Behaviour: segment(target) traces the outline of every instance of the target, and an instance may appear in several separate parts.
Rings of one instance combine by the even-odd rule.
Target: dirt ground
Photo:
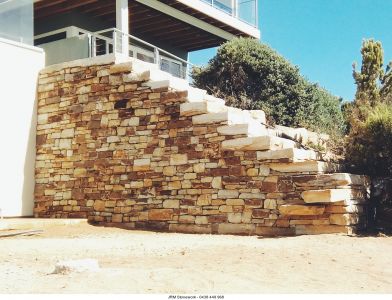
[[[0,293],[167,293],[171,294],[186,293],[215,293],[219,294],[240,293],[392,293],[392,237],[352,237],[341,235],[330,235],[275,238],[266,238],[237,236],[195,235],[133,231],[111,228],[96,227],[85,224],[46,227],[42,234],[32,236],[0,237]],[[101,267],[100,272],[60,274],[51,274],[57,261],[88,258],[97,259]]]

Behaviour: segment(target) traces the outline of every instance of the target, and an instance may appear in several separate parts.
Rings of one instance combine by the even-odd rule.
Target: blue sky
[[[318,83],[334,94],[342,97],[346,100],[352,100],[355,93],[355,87],[352,77],[352,64],[355,60],[359,65],[361,60],[360,49],[363,38],[375,38],[383,43],[385,64],[392,60],[392,0],[259,0],[259,24],[262,35],[261,41],[269,45],[293,63],[300,67],[301,73],[307,77],[310,81]],[[190,58],[191,62],[197,64],[206,64],[215,53],[215,48],[191,53]]]

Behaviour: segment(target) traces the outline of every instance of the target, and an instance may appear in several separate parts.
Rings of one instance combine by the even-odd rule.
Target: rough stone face
[[[281,205],[279,208],[279,212],[284,215],[322,215],[326,209],[322,206],[315,206],[295,205]]]
[[[265,116],[262,111],[244,111],[225,106],[224,101],[208,95],[203,91],[189,87],[186,81],[167,79],[158,80],[162,74],[141,63],[128,62],[120,65],[105,64],[48,68],[41,72],[37,94],[38,104],[36,152],[35,217],[76,218],[86,217],[92,223],[127,228],[192,233],[282,235],[345,232],[360,223],[366,207],[366,196],[370,181],[365,177],[343,173],[324,174],[335,169],[331,164],[320,161],[313,151],[298,149],[295,142],[277,136],[264,126]],[[339,195],[350,189],[350,198]]]
[[[328,189],[326,190],[316,190],[304,191],[301,195],[303,199],[306,203],[328,203],[349,200],[352,198],[352,193],[351,189]]]

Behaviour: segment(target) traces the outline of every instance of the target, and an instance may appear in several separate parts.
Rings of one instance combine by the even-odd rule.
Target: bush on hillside
[[[378,104],[368,115],[367,120],[359,125],[356,135],[351,135],[347,144],[347,159],[352,169],[359,173],[365,172],[364,173],[375,177],[392,176],[392,106],[385,104]]]
[[[305,127],[314,131],[337,134],[344,130],[344,121],[340,106],[340,99],[332,95],[316,84],[311,83],[301,76],[298,68],[290,63],[267,45],[261,44],[255,39],[237,38],[222,45],[218,50],[217,54],[206,67],[194,68],[192,76],[196,86],[207,90],[216,96],[226,99],[228,105],[244,109],[263,109],[269,117],[270,122],[293,127]]]

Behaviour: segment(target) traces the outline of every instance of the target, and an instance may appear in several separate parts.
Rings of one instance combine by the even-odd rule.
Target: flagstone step
[[[326,162],[309,160],[309,161],[296,162],[284,163],[270,163],[269,166],[272,170],[283,173],[329,173],[338,171],[341,167],[337,164]]]
[[[261,161],[266,160],[283,160],[291,162],[298,162],[312,160],[318,160],[321,158],[319,154],[312,150],[299,149],[295,148],[288,148],[284,149],[267,151],[257,151],[257,160]]]
[[[348,201],[354,197],[352,189],[326,189],[324,190],[314,190],[304,191],[301,195],[301,196],[305,203],[331,203],[343,201]]]
[[[184,103],[180,105],[180,115],[183,116],[191,116],[204,114],[213,113],[219,113],[226,112],[228,111],[227,107],[223,104],[219,102],[208,101],[205,101],[201,102],[190,102]]]
[[[285,148],[296,147],[296,143],[292,141],[272,136],[261,136],[259,137],[251,137],[239,138],[228,140],[222,141],[222,149],[225,150],[243,151],[252,150],[277,150]]]
[[[265,127],[265,126],[261,124],[254,120],[254,122],[250,122],[245,124],[240,124],[226,125],[218,127],[217,130],[219,134],[228,136],[237,135],[244,135],[248,137],[252,137],[263,136],[269,135],[269,131]]]

